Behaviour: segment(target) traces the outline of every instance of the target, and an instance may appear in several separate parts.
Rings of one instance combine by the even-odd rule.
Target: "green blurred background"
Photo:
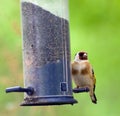
[[[91,62],[94,68],[97,80],[96,90],[96,94],[98,99],[98,104],[96,105],[92,104],[89,97],[87,93],[78,94],[74,94],[74,97],[78,100],[78,104],[71,106],[72,105],[59,106],[37,107],[20,107],[19,105],[23,100],[23,94],[17,93],[7,94],[4,92],[5,88],[12,86],[18,85],[23,86],[23,82],[22,59],[22,44],[20,24],[20,11],[19,0],[1,0],[0,3],[0,116],[20,116],[24,115],[29,116],[85,116],[120,116],[120,86],[119,82],[120,72],[120,1],[118,0],[69,0],[70,6],[70,24],[71,46],[71,54],[72,54],[71,58],[73,59],[75,53],[81,50],[87,51],[89,55],[89,59]]]

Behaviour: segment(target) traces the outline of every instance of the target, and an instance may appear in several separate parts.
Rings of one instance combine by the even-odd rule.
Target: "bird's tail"
[[[97,104],[97,98],[95,94],[95,92],[92,97],[91,95],[91,99],[94,104]]]

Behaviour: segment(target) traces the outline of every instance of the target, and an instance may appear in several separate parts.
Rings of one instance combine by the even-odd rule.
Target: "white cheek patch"
[[[81,60],[79,58],[78,52],[77,55],[76,55],[74,60],[77,61]]]
[[[85,53],[84,56],[87,56],[87,53]]]

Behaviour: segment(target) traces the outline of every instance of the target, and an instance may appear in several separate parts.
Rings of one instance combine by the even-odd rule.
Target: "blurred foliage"
[[[74,94],[74,97],[78,100],[78,104],[72,106],[70,105],[60,106],[38,107],[20,107],[19,105],[23,99],[23,94],[11,94],[7,95],[4,91],[9,86],[19,85],[23,86],[23,82],[22,59],[22,44],[20,24],[20,7],[19,0],[1,0],[0,9],[0,49],[1,53],[0,58],[0,115],[5,116],[9,115],[10,116],[19,116],[23,115],[30,116],[36,115],[35,116],[43,115],[42,116],[74,116],[72,115],[81,116],[119,116],[120,114],[119,106],[120,102],[120,95],[119,91],[120,83],[119,85],[120,78],[119,80],[120,72],[119,74],[120,64],[120,5],[120,1],[118,0],[69,0],[70,6],[70,23],[71,45],[71,49],[72,59],[73,61],[74,54],[79,51],[83,50],[87,51],[89,55],[89,59],[92,64],[94,68],[97,80],[96,94],[98,99],[98,104],[96,105],[92,104],[89,97],[87,93],[78,94]]]

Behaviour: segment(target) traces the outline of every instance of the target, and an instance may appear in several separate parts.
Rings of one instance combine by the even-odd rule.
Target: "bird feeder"
[[[7,88],[5,92],[25,92],[24,96],[24,100],[21,105],[24,106],[48,105],[50,105],[74,104],[78,102],[73,98],[73,93],[71,83],[70,61],[70,49],[69,30],[68,9],[68,0],[21,0],[22,27],[23,43],[23,57],[24,79],[24,88],[18,86],[14,87]]]

